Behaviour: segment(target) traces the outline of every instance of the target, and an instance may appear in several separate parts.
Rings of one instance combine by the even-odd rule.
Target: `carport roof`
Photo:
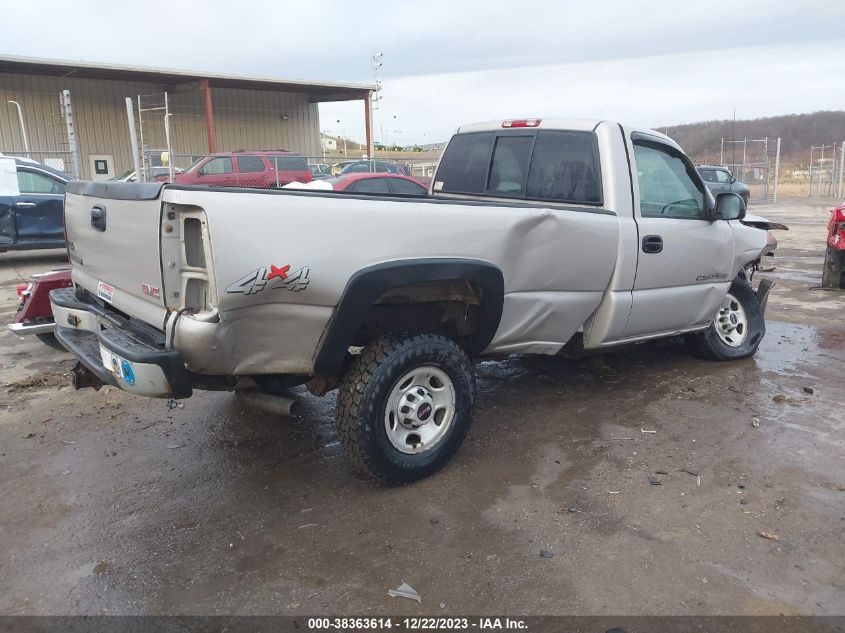
[[[376,90],[376,86],[367,84],[324,82],[314,82],[266,77],[256,77],[126,65],[112,65],[80,61],[47,59],[18,56],[0,56],[0,73],[9,73],[108,80],[135,81],[156,84],[164,87],[206,81],[213,87],[304,93],[309,94],[313,102],[365,99],[370,91]]]

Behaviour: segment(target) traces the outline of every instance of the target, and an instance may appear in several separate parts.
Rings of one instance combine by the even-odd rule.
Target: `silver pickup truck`
[[[236,390],[246,401],[273,410],[286,410],[285,389],[305,383],[317,395],[339,386],[336,421],[339,438],[356,470],[387,483],[405,483],[436,472],[455,454],[468,430],[474,411],[474,357],[517,353],[556,355],[684,334],[695,354],[720,361],[752,356],[766,332],[763,315],[769,282],[753,291],[750,278],[768,240],[765,231],[742,224],[745,204],[735,192],[713,196],[682,150],[665,135],[608,121],[525,119],[462,126],[450,140],[426,196],[348,194],[323,191],[224,189],[180,185],[71,182],[66,199],[66,226],[74,286],[51,292],[57,339],[80,360],[73,374],[76,387],[110,384],[143,397],[187,398],[195,388]]]

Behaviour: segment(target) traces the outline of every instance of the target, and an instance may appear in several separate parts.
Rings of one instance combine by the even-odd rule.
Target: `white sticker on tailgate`
[[[97,296],[107,302],[111,302],[112,300],[114,289],[112,286],[104,282],[100,281],[98,284]]]

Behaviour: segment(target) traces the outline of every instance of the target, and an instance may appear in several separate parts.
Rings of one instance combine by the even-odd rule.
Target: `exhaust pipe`
[[[236,391],[236,396],[241,403],[246,406],[255,410],[271,414],[287,416],[293,418],[300,418],[302,406],[298,399],[278,396],[262,392],[252,389],[242,389]]]

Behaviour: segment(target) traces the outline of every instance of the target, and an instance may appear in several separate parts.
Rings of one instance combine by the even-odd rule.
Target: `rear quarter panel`
[[[350,277],[357,271],[382,262],[422,258],[466,258],[492,262],[503,271],[506,295],[502,320],[488,352],[531,351],[555,353],[597,307],[614,268],[618,237],[618,217],[588,209],[569,209],[507,204],[476,204],[451,201],[382,198],[294,191],[272,192],[227,192],[165,189],[165,201],[200,206],[207,215],[211,239],[221,325],[215,337],[221,349],[234,350],[236,361],[226,366],[221,353],[195,359],[208,373],[309,372],[322,337]],[[289,275],[307,266],[309,285],[297,291],[274,286],[276,280],[251,293],[232,291],[232,285],[262,269],[270,269],[289,267]]]

